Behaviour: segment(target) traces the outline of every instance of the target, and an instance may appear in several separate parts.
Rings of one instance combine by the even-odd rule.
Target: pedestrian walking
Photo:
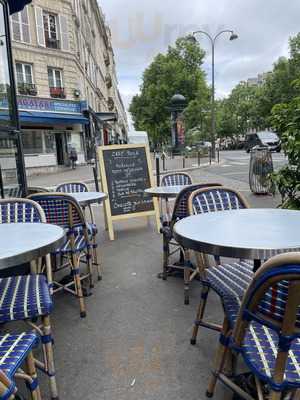
[[[75,147],[71,147],[70,150],[69,156],[71,163],[71,167],[72,169],[76,169],[76,163],[78,159],[77,151],[76,151]]]

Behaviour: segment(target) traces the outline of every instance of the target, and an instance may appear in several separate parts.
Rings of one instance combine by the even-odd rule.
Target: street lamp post
[[[235,34],[233,30],[223,30],[218,33],[213,37],[208,33],[204,31],[199,30],[194,32],[190,38],[195,44],[197,40],[195,36],[197,34],[202,34],[206,35],[209,39],[211,44],[212,50],[212,84],[211,107],[211,142],[212,146],[211,148],[212,154],[212,158],[215,159],[216,152],[215,145],[215,132],[216,128],[215,97],[215,45],[217,38],[221,35],[225,33],[230,33],[230,41],[234,40],[238,38],[238,34]]]

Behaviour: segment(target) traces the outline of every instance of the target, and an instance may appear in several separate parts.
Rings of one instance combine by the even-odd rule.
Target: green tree
[[[179,38],[176,42],[174,46],[169,46],[168,50],[166,54],[158,54],[150,65],[144,72],[140,93],[133,97],[129,110],[132,116],[135,128],[138,130],[147,130],[153,143],[156,144],[169,141],[171,132],[170,121],[170,100],[174,94],[179,93],[186,97],[188,104],[193,100],[198,100],[201,105],[203,99],[208,97],[208,88],[205,82],[205,75],[201,68],[205,53],[197,43],[192,43],[186,38]]]
[[[288,164],[283,167],[277,172],[273,174],[272,178],[274,183],[277,187],[282,197],[282,207],[296,209],[300,209],[300,128],[300,97],[296,97],[289,103],[279,104],[273,107],[271,120],[272,120],[273,125],[277,130],[282,132],[282,146],[285,154],[288,158]]]

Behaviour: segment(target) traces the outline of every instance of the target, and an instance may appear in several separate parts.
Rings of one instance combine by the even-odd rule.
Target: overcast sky
[[[162,0],[98,0],[112,31],[120,90],[127,106],[130,101],[131,97],[139,91],[142,73],[158,52],[164,52],[169,44],[173,44],[177,37],[199,29],[214,34],[223,29],[233,29],[239,36],[238,40],[230,42],[228,35],[221,36],[218,40],[216,48],[216,92],[218,97],[225,97],[237,83],[250,77],[254,77],[259,73],[270,70],[274,62],[282,55],[288,56],[288,38],[300,31],[300,0],[186,0],[182,1]],[[209,82],[211,81],[211,54],[209,42],[204,36],[200,36],[201,45],[207,52],[204,66]]]

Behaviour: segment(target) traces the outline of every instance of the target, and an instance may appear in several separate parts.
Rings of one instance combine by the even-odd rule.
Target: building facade
[[[96,0],[35,0],[21,12],[11,16],[11,27],[15,73],[26,168],[53,168],[68,165],[70,147],[76,147],[79,164],[94,158],[95,144],[126,143],[128,129],[126,113],[119,91],[110,31],[105,22],[105,18]]]

